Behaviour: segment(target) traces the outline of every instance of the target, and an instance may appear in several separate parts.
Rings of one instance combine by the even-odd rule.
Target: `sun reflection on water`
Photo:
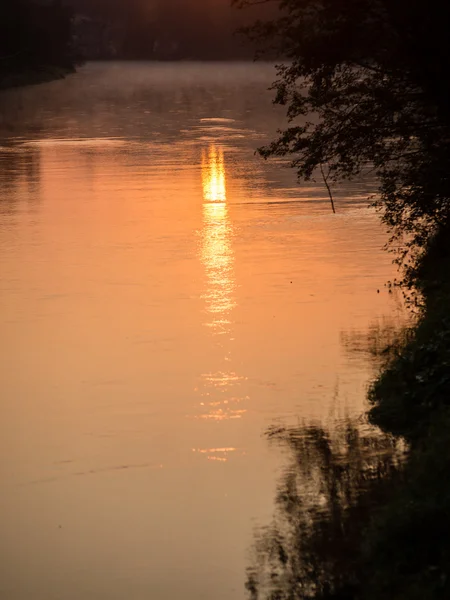
[[[207,459],[211,461],[226,462],[228,461],[230,453],[235,453],[237,449],[234,447],[226,447],[224,448],[193,448],[192,451],[199,454],[206,455]]]
[[[208,315],[208,320],[205,324],[212,329],[214,334],[222,335],[230,332],[230,313],[236,305],[235,296],[234,257],[232,247],[233,228],[229,218],[228,209],[226,202],[226,183],[224,153],[223,149],[211,146],[208,151],[203,151],[202,156],[203,210],[203,222],[201,252],[201,259],[206,271],[207,285],[203,297],[206,302],[206,308]]]
[[[226,187],[225,168],[224,153],[222,148],[218,148],[214,145],[211,145],[208,151],[202,151],[202,168],[203,196],[205,201],[226,203]]]
[[[246,411],[241,404],[246,398],[239,389],[245,379],[228,368],[231,361],[231,349],[234,340],[232,328],[232,313],[236,305],[236,283],[234,269],[235,260],[232,244],[234,234],[227,204],[226,169],[224,149],[213,144],[208,149],[203,151],[201,164],[203,195],[203,225],[201,233],[200,258],[205,270],[206,279],[205,288],[202,297],[205,302],[206,317],[204,324],[210,331],[217,344],[223,351],[222,366],[215,371],[202,374],[197,390],[201,396],[199,420],[220,421],[242,418]],[[224,457],[209,454],[208,459],[222,461]]]

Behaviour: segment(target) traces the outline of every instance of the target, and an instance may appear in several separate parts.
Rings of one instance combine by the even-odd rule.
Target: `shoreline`
[[[76,73],[76,67],[70,67],[42,66],[36,69],[23,70],[0,75],[0,92],[15,88],[37,85],[63,79],[72,74]]]
[[[450,468],[450,352],[450,240],[443,230],[431,240],[426,251],[418,262],[411,280],[423,300],[416,325],[407,331],[403,342],[396,348],[372,385],[368,395],[373,407],[369,410],[369,420],[388,435],[406,442],[408,449],[404,463],[393,476],[388,476],[385,483],[391,488],[387,501],[376,508],[366,531],[366,573],[370,574],[372,590],[370,597],[388,597],[394,589],[399,593],[394,598],[405,599],[448,597],[450,593],[450,580],[448,573],[450,550],[447,534],[450,530],[450,486],[447,479]]]

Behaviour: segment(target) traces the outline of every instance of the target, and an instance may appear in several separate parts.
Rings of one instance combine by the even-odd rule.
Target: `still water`
[[[0,94],[0,260],[1,408],[0,593],[3,600],[174,600],[238,600],[244,597],[245,571],[254,528],[270,519],[280,456],[269,448],[263,434],[269,426],[311,422],[330,423],[363,413],[367,383],[373,373],[371,361],[351,354],[343,341],[386,319],[395,318],[399,309],[383,284],[395,275],[389,256],[381,250],[387,238],[366,201],[371,185],[355,184],[336,191],[337,215],[332,214],[322,182],[298,186],[293,172],[278,162],[265,162],[253,153],[283,125],[283,112],[271,105],[272,66],[248,64],[89,64],[66,80]]]

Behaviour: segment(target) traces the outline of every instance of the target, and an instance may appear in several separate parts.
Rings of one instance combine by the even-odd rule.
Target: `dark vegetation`
[[[248,15],[232,9],[229,0],[3,0],[0,4],[0,89],[17,85],[40,82],[62,77],[73,70],[78,63],[87,60],[214,60],[251,59],[254,53],[254,47],[242,38],[235,35],[236,30],[252,20],[256,14],[270,16],[273,12],[271,7],[260,7]]]
[[[8,87],[30,83],[36,83],[61,77],[73,70],[76,60],[72,37],[72,12],[68,7],[57,1],[47,2],[35,0],[4,0],[0,5],[0,89]]]
[[[165,60],[212,60],[253,58],[254,48],[245,39],[235,36],[235,30],[249,22],[257,15],[268,15],[272,13],[271,7],[259,7],[247,14],[232,9],[230,0],[69,0],[76,14],[75,25],[75,35],[79,46],[86,59]]]
[[[275,599],[358,598],[365,583],[362,573],[366,571],[367,558],[363,550],[367,534],[367,525],[373,512],[392,495],[386,480],[397,476],[403,450],[393,437],[381,436],[374,430],[366,430],[363,434],[358,423],[348,421],[332,433],[318,426],[305,426],[292,429],[274,429],[269,431],[269,439],[287,449],[290,459],[279,482],[276,498],[274,519],[270,526],[257,534],[254,561],[247,574],[247,588],[252,599]]]
[[[370,390],[369,422],[377,428],[363,433],[359,425],[348,424],[346,430],[331,434],[317,427],[270,433],[290,449],[293,463],[280,482],[273,525],[258,535],[254,564],[249,570],[248,588],[253,599],[421,600],[450,598],[450,112],[450,66],[450,4],[412,0],[266,0],[278,9],[278,18],[259,22],[246,32],[264,47],[280,56],[275,102],[286,106],[289,125],[272,144],[259,150],[264,157],[290,156],[300,179],[314,178],[321,169],[331,182],[353,177],[368,168],[376,173],[380,185],[374,204],[392,234],[390,246],[403,273],[400,284],[416,315],[415,325],[391,342],[379,373]],[[236,0],[242,6],[259,4],[262,0]]]
[[[385,337],[389,345],[379,356],[381,332],[369,344],[382,368],[369,393],[372,406],[368,416],[373,428],[366,423],[349,422],[333,433],[316,426],[269,431],[269,438],[288,448],[291,460],[278,485],[275,516],[271,525],[257,534],[253,563],[248,571],[247,586],[252,599],[301,600],[432,600],[450,597],[450,329],[448,310],[450,302],[450,243],[435,238],[420,266],[423,306],[417,325],[394,336],[390,326]],[[359,340],[356,351],[361,351]]]
[[[331,181],[353,177],[369,166],[380,180],[379,197],[376,203],[385,222],[391,229],[404,266],[413,268],[417,258],[426,248],[428,242],[437,231],[449,227],[450,205],[450,85],[447,74],[450,70],[450,38],[447,34],[450,23],[450,3],[430,4],[417,0],[234,0],[239,6],[270,5],[278,7],[278,19],[261,20],[248,31],[250,36],[280,56],[284,63],[278,70],[278,79],[274,84],[276,103],[286,106],[290,126],[270,145],[260,150],[264,157],[289,155],[300,179],[310,179],[322,165]]]

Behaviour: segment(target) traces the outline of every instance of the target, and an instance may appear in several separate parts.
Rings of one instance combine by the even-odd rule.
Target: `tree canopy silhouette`
[[[406,233],[407,243],[396,244],[403,249],[400,258],[409,271],[435,231],[450,226],[450,83],[447,75],[450,67],[450,4],[418,0],[233,0],[238,6],[271,5],[277,8],[276,18],[256,23],[246,32],[281,58],[284,64],[278,67],[278,78],[273,87],[276,92],[275,103],[286,106],[289,125],[273,143],[259,150],[263,156],[290,156],[301,180],[311,178],[317,169],[326,164],[332,180],[353,177],[369,166],[380,178],[379,196],[375,203],[397,242]]]

